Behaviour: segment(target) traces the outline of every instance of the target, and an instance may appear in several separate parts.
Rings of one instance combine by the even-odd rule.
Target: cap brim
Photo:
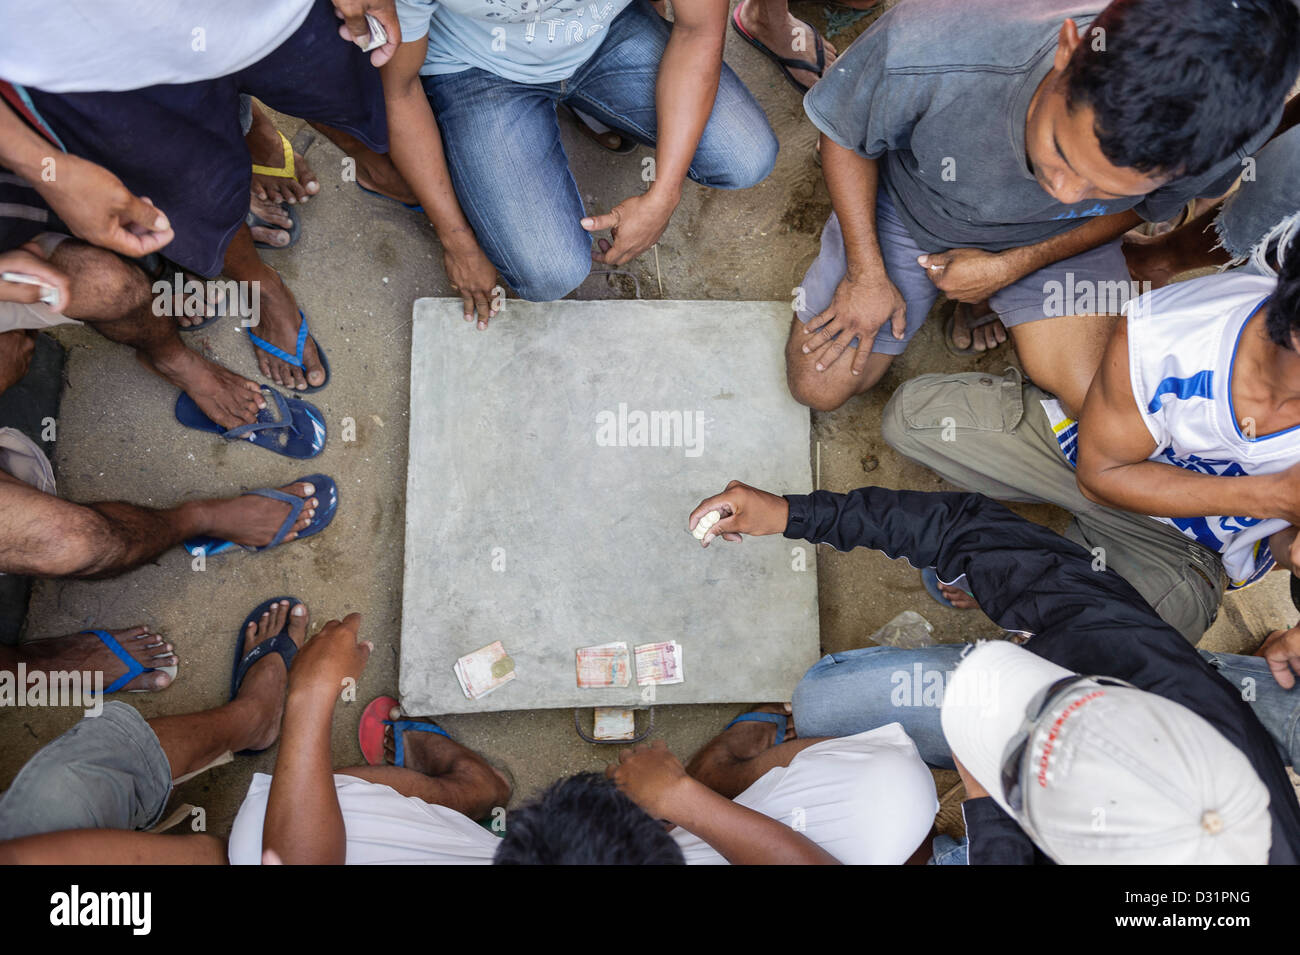
[[[963,659],[948,683],[941,712],[941,725],[951,750],[968,771],[1005,811],[1014,815],[1002,786],[1002,762],[1009,740],[1022,727],[1028,705],[1039,692],[1072,672],[1007,641],[988,641],[977,644]]]

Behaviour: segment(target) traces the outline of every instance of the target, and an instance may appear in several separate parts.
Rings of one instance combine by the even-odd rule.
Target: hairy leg
[[[850,368],[858,350],[852,347],[846,349],[842,357],[827,369],[818,372],[816,365],[821,358],[820,353],[804,354],[802,350],[809,336],[805,334],[805,325],[794,317],[786,347],[787,380],[792,396],[801,403],[817,411],[834,411],[850,399],[871,389],[882,379],[892,363],[894,356],[880,353],[871,353],[862,374],[854,376]]]

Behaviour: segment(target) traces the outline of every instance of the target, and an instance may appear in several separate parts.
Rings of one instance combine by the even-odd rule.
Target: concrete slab
[[[809,412],[790,397],[785,381],[783,347],[789,318],[785,302],[508,302],[490,344],[466,333],[459,299],[424,299],[415,304],[412,350],[410,451],[400,685],[403,707],[410,713],[470,712],[561,707],[786,699],[819,650],[816,575],[812,552],[778,537],[701,549],[685,528],[690,506],[739,475],[762,488],[800,490],[810,487]],[[574,650],[617,640],[633,645],[670,640],[683,644],[685,682],[669,686],[583,689],[576,686]],[[477,701],[465,698],[451,669],[457,658],[500,638],[515,662],[517,678]]]

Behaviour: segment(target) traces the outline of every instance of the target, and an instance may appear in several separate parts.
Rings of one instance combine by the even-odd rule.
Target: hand
[[[789,520],[789,504],[783,497],[754,488],[734,480],[729,482],[724,492],[704,500],[689,515],[688,526],[693,532],[700,518],[711,511],[719,511],[723,517],[709,529],[701,542],[706,548],[714,538],[720,535],[727,541],[741,541],[743,534],[763,536],[784,532]]]
[[[344,21],[339,30],[340,37],[364,48],[370,40],[370,29],[364,14],[369,13],[381,22],[388,37],[384,45],[373,50],[370,55],[372,65],[376,68],[383,66],[395,53],[401,41],[401,32],[395,9],[395,0],[334,0],[335,15]]]
[[[1264,658],[1276,682],[1283,688],[1288,690],[1294,687],[1296,682],[1296,674],[1300,674],[1300,625],[1289,630],[1278,630],[1271,632],[1255,655]]]
[[[17,383],[27,374],[35,348],[36,331],[18,329],[0,333],[0,394]]]
[[[982,798],[990,795],[974,778],[953,753],[953,761],[964,785],[967,799]]]
[[[34,243],[26,243],[22,247],[0,254],[0,273],[7,272],[23,273],[39,280],[43,285],[56,289],[58,300],[49,308],[55,312],[61,312],[68,304],[70,297],[70,280],[66,274],[48,262],[39,246]],[[6,281],[0,281],[0,301],[16,302],[27,304],[38,302],[44,289],[40,286]]]
[[[467,240],[449,245],[444,243],[443,251],[444,265],[451,285],[462,297],[465,322],[473,321],[477,311],[478,329],[487,329],[490,318],[496,317],[499,310],[494,304],[499,287],[496,268],[472,237]]]
[[[621,265],[635,258],[655,244],[663,234],[677,205],[677,200],[651,190],[645,194],[633,196],[616,205],[608,214],[583,218],[580,224],[588,233],[609,229],[613,243],[602,238],[597,241],[598,251],[593,251],[592,257],[594,261],[613,266]]]
[[[861,374],[871,353],[871,343],[881,327],[889,323],[896,338],[901,340],[906,330],[906,303],[897,289],[882,271],[866,278],[852,279],[846,276],[837,286],[830,306],[806,323],[804,333],[809,336],[802,348],[804,354],[818,353],[817,371],[824,371],[840,358],[855,337],[860,339],[851,367],[852,374]]]
[[[55,160],[53,180],[33,183],[34,187],[75,235],[92,244],[132,257],[140,257],[157,251],[172,241],[174,233],[166,216],[145,197],[135,197],[117,177],[103,167],[69,154],[59,154]]]
[[[692,782],[681,763],[668,749],[663,740],[655,740],[650,744],[620,750],[618,762],[607,765],[606,776],[614,781],[620,790],[655,819],[673,820],[673,808],[680,793]]]
[[[999,254],[971,248],[960,248],[938,253],[922,255],[917,258],[918,264],[926,269],[928,277],[949,299],[974,304],[984,301],[1001,289],[1023,277],[1010,268],[1007,258]]]
[[[355,680],[362,674],[373,648],[371,641],[358,641],[357,636],[362,617],[359,613],[351,613],[343,621],[331,620],[324,624],[320,631],[306,642],[296,655],[289,671],[288,686],[290,693],[304,691],[309,694],[318,694],[336,700],[347,678]]]

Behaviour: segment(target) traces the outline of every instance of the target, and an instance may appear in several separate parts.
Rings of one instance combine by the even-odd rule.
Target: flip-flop
[[[151,253],[147,255],[130,259],[144,271],[152,283],[156,283],[168,271],[184,273],[187,278],[191,276],[189,272],[157,253]],[[181,332],[192,332],[210,326],[225,316],[225,299],[219,297],[213,305],[215,314],[194,325],[181,325],[177,322],[177,329]],[[205,281],[194,275],[196,281]],[[169,285],[173,285],[172,280],[167,280]]]
[[[796,69],[813,73],[819,78],[823,76],[826,64],[824,41],[819,32],[808,21],[799,20],[811,33],[814,39],[816,62],[784,57],[777,54],[748,32],[740,22],[739,13],[743,3],[737,5],[732,12],[731,19],[732,26],[740,36],[775,63],[789,82],[802,92],[807,93],[811,88],[795,78],[790,69]]]
[[[271,167],[254,163],[251,168],[254,175],[261,175],[276,178],[297,179],[293,147],[289,139],[277,129],[276,131],[282,144],[283,162],[282,167]]]
[[[970,357],[989,353],[1006,342],[1000,343],[992,349],[975,349],[974,344],[973,332],[979,328],[999,320],[998,315],[994,312],[968,320],[967,328],[972,334],[972,344],[964,348],[959,348],[952,339],[958,311],[963,308],[970,310],[968,303],[950,302],[944,308],[944,344],[949,353],[957,357]]]
[[[289,615],[295,607],[303,602],[293,596],[281,596],[263,602],[248,615],[239,629],[236,643],[229,698],[234,701],[245,677],[252,666],[270,653],[278,653],[283,659],[287,671],[291,666],[298,648],[288,633],[290,619],[287,615],[285,625],[276,635],[256,645],[245,655],[243,649],[248,625],[260,621],[260,616],[276,603],[286,600],[290,602]],[[242,750],[237,755],[253,755],[266,750]]]
[[[267,407],[258,411],[257,421],[226,430],[206,416],[188,395],[182,392],[177,399],[174,413],[178,422],[189,428],[219,435],[230,441],[245,441],[287,457],[305,460],[319,455],[325,447],[327,439],[324,415],[316,406],[297,397],[287,398],[268,386],[261,386],[261,392],[268,398]]]
[[[391,720],[386,717],[399,704],[393,697],[381,696],[372,701],[363,712],[358,730],[359,741],[363,755],[369,765],[384,765],[383,741],[385,727],[392,727],[395,749],[393,766],[404,767],[404,750],[403,733],[408,731],[433,732],[451,740],[450,735],[441,727],[432,721],[412,720]]]
[[[937,603],[954,610],[966,610],[972,608],[959,608],[952,604],[943,594],[939,586],[940,582],[935,568],[929,567],[922,569],[920,573],[923,584],[927,592]]]
[[[275,488],[262,488],[243,492],[247,495],[257,495],[289,504],[290,510],[270,543],[260,547],[249,547],[206,535],[189,538],[182,545],[193,556],[215,556],[238,547],[251,552],[260,552],[280,545],[292,530],[308,499],[296,496]],[[292,484],[309,483],[316,489],[311,496],[317,499],[318,503],[315,514],[294,540],[299,540],[319,534],[332,522],[338,507],[338,493],[336,483],[330,478],[321,474],[314,474],[296,479]]]
[[[358,182],[358,188],[365,193],[400,205],[404,208],[410,211],[424,213],[422,205],[418,203],[406,203],[399,200],[363,186]]]
[[[131,655],[112,634],[104,630],[88,630],[81,633],[96,636],[100,641],[107,648],[127,667],[127,671],[102,690],[104,695],[116,692],[141,675],[153,672],[166,672],[174,681],[179,668],[175,665],[159,667],[146,667]],[[143,689],[126,690],[126,692],[139,693],[158,692],[157,690]],[[169,654],[158,654],[158,656],[164,656]]]
[[[295,349],[295,354],[291,355],[277,346],[259,337],[247,325],[243,327],[254,346],[283,361],[297,368],[305,370],[303,361],[306,341],[309,334],[308,322],[301,308],[299,310],[300,322]],[[315,341],[319,361],[326,377],[320,385],[310,386],[303,389],[295,389],[295,394],[307,394],[320,391],[328,385],[330,377],[330,367],[324,350],[319,341]]]
[[[284,245],[276,245],[258,240],[254,240],[255,247],[260,249],[281,250],[287,249],[295,245],[301,235],[301,219],[296,206],[291,206],[280,202],[280,207],[291,220],[291,227],[287,229],[263,218],[250,210],[245,217],[245,223],[251,228],[259,227],[279,231],[287,231],[289,235],[289,241]]]
[[[762,722],[774,724],[776,728],[776,734],[773,745],[779,745],[785,740],[789,718],[787,714],[774,713],[762,711],[752,711],[743,714],[730,721],[724,728],[724,732],[738,723],[745,722]]]

